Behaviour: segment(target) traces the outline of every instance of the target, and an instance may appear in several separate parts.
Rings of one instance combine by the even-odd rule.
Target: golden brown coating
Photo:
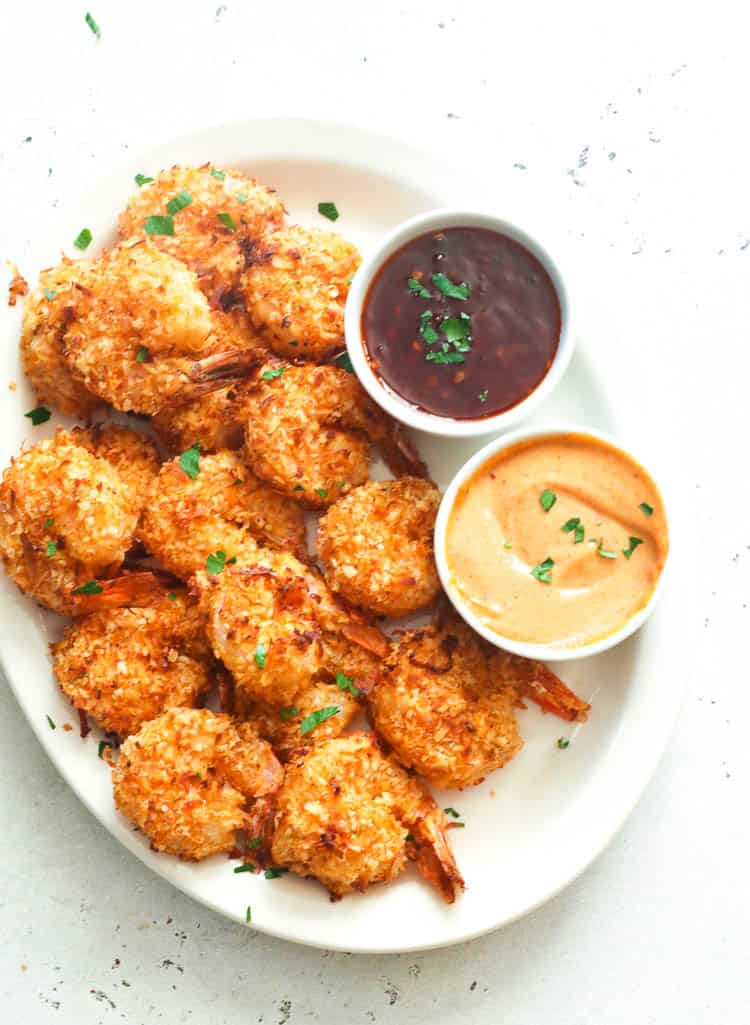
[[[279,356],[321,361],[344,345],[344,309],[351,279],[361,262],[358,250],[336,233],[294,225],[268,234],[253,250],[250,264],[243,277],[243,288],[246,305],[256,327],[263,331],[269,345]]]
[[[164,408],[153,417],[152,425],[157,436],[164,446],[173,454],[180,453],[198,441],[202,452],[213,452],[221,449],[236,450],[242,446],[244,438],[243,426],[236,418],[235,404],[236,392],[233,384],[197,398],[190,402]]]
[[[85,281],[92,264],[87,260],[73,261],[65,258],[59,266],[41,272],[37,289],[30,293],[25,301],[20,346],[21,365],[24,373],[29,379],[39,403],[54,406],[64,414],[88,419],[102,403],[101,399],[91,393],[73,372],[62,351],[63,337],[67,328],[69,312],[75,305],[78,285]]]
[[[221,169],[206,164],[200,167],[173,167],[160,173],[154,182],[144,185],[129,201],[119,220],[120,238],[145,237],[145,222],[149,216],[162,216],[168,213],[168,205],[176,196],[190,201],[173,215],[174,234],[151,236],[159,248],[187,264],[197,275],[201,288],[215,306],[221,304],[236,290],[248,246],[262,234],[281,226],[284,221],[284,207],[273,190],[235,170]]]
[[[167,569],[182,579],[188,579],[195,571],[205,568],[209,555],[222,551],[227,559],[236,558],[247,543],[254,548],[253,539],[301,551],[304,549],[305,529],[303,513],[296,503],[259,482],[234,452],[221,451],[199,457],[197,477],[193,479],[180,467],[180,458],[164,463],[151,491],[138,534],[150,553],[156,556]]]
[[[142,509],[152,484],[158,473],[161,464],[155,444],[147,435],[133,431],[116,424],[98,424],[88,429],[74,428],[71,434],[73,440],[96,456],[104,459],[116,469],[123,480],[131,487],[139,509]]]
[[[420,478],[406,477],[397,480],[368,482],[354,489],[329,508],[318,527],[318,551],[325,564],[325,578],[330,587],[353,604],[380,615],[398,617],[424,608],[433,602],[440,588],[434,557],[433,531],[441,495],[435,485]]]
[[[446,840],[447,821],[425,788],[392,760],[382,754],[372,734],[361,731],[317,745],[287,767],[285,781],[278,795],[272,847],[273,861],[301,875],[316,877],[336,899],[352,891],[363,891],[374,883],[392,881],[405,867],[408,856],[414,858],[427,878],[436,885],[447,902],[452,902],[465,885]]]
[[[56,434],[20,454],[5,470],[0,488],[0,551],[6,570],[22,591],[31,595],[43,605],[63,613],[76,612],[77,604],[73,590],[95,578],[114,576],[132,542],[140,510],[133,488],[109,461],[93,454],[76,440],[76,434],[59,429]]]
[[[115,803],[118,809],[149,837],[154,849],[174,854],[186,860],[199,860],[220,852],[229,852],[234,848],[236,831],[243,828],[247,821],[246,802],[276,791],[283,778],[283,770],[267,742],[260,739],[250,723],[237,724],[230,717],[205,710],[178,708],[169,710],[144,725],[123,744],[113,775]]]
[[[195,705],[202,694],[209,690],[211,654],[204,632],[204,625],[195,603],[188,599],[183,589],[166,593],[150,607],[109,609],[76,619],[67,629],[62,640],[51,645],[54,672],[60,686],[73,705],[93,719],[105,730],[123,738],[137,731],[143,723],[155,718],[169,708]]]
[[[335,366],[289,365],[279,362],[267,363],[240,395],[245,431],[245,458],[258,477],[310,508],[325,508],[354,486],[364,483],[369,478],[370,443],[377,443],[395,473],[416,472],[413,457],[394,423],[371,401],[354,375]]]

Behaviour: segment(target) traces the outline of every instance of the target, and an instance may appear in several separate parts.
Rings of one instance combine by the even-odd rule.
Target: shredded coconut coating
[[[99,425],[86,429],[74,428],[71,435],[75,442],[85,448],[96,456],[109,462],[118,472],[123,481],[131,487],[140,512],[144,506],[149,490],[159,471],[161,463],[155,443],[146,435],[115,424]]]
[[[464,884],[445,839],[446,819],[422,785],[381,752],[372,734],[361,731],[320,744],[289,765],[278,798],[272,846],[273,860],[298,874],[317,878],[336,899],[352,891],[363,891],[372,884],[392,881],[405,867],[408,855],[415,858],[426,873],[433,868],[431,859],[439,863],[439,879],[433,878],[447,900],[453,900]],[[427,857],[422,858],[422,843]]]
[[[55,407],[64,414],[87,419],[102,405],[102,400],[87,389],[64,357],[62,344],[70,313],[74,309],[80,283],[84,283],[92,264],[87,260],[73,261],[65,258],[59,266],[42,271],[37,288],[25,299],[20,344],[21,366],[35,393],[38,403]]]
[[[266,543],[303,551],[305,536],[304,514],[295,503],[260,482],[234,452],[221,451],[200,456],[198,476],[193,481],[180,466],[179,457],[163,464],[151,490],[138,535],[150,553],[157,556],[166,569],[185,580],[195,572],[205,568],[208,556],[220,550],[230,559],[237,557],[246,545],[254,548],[254,539],[260,539]]]
[[[195,443],[199,442],[202,452],[214,452],[221,449],[236,450],[242,446],[244,438],[243,426],[236,418],[235,406],[236,390],[234,386],[229,386],[205,395],[185,404],[164,408],[153,417],[152,425],[159,440],[173,454],[180,453]]]
[[[461,788],[480,783],[489,773],[501,767],[515,755],[522,745],[514,710],[518,700],[517,681],[503,657],[471,631],[469,627],[455,618],[443,629],[432,627],[404,634],[382,667],[382,671],[370,696],[370,708],[375,728],[404,766],[415,770],[436,787]]]
[[[214,305],[220,305],[237,289],[249,246],[262,234],[281,226],[284,221],[284,206],[273,190],[235,170],[213,168],[209,163],[199,167],[173,167],[160,173],[154,182],[145,184],[132,196],[119,220],[119,232],[122,239],[146,237],[144,225],[149,216],[167,214],[167,203],[183,192],[187,192],[193,202],[173,214],[174,234],[150,236],[159,248],[187,264],[197,274],[201,289]],[[235,228],[222,223],[219,214],[229,215]]]
[[[283,778],[283,770],[267,742],[258,737],[251,723],[236,724],[230,717],[205,710],[179,708],[170,710],[144,725],[123,744],[113,776],[115,802],[118,809],[149,837],[154,849],[176,855],[187,860],[199,860],[220,852],[230,852],[235,846],[235,834],[247,821],[246,805],[250,800],[275,792]]]
[[[68,627],[62,640],[52,645],[53,668],[60,687],[74,706],[96,721],[104,730],[125,738],[169,708],[195,705],[211,684],[211,652],[205,637],[202,619],[194,602],[188,600],[184,591],[178,589],[148,608],[125,608],[109,609],[78,618]]]
[[[325,578],[330,587],[353,604],[380,615],[398,617],[424,608],[434,601],[440,586],[434,559],[433,532],[441,495],[434,484],[419,478],[405,477],[398,480],[369,482],[353,490],[329,508],[318,527],[318,551],[325,564]]]
[[[6,570],[22,591],[31,595],[44,606],[63,613],[72,613],[77,609],[73,589],[95,578],[112,576],[120,566],[132,542],[140,510],[134,491],[110,462],[93,454],[76,440],[76,434],[58,428],[58,433],[16,456],[4,473],[0,490],[0,552]]]
[[[243,282],[245,302],[256,327],[262,331],[271,349],[280,356],[321,361],[344,345],[344,309],[351,279],[360,264],[359,250],[336,233],[294,225],[268,234],[254,249]]]

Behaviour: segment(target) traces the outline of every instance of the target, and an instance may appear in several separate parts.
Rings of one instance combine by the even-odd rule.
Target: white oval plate
[[[234,875],[232,862],[218,856],[195,866],[149,850],[148,841],[114,811],[109,770],[97,756],[98,732],[81,741],[75,716],[54,683],[46,644],[59,633],[60,621],[23,597],[3,574],[0,579],[0,650],[6,675],[28,720],[57,768],[100,822],[147,865],[190,896],[242,923],[251,904],[253,928],[296,942],[355,952],[392,952],[431,948],[466,940],[510,922],[546,901],[585,869],[611,838],[642,792],[667,741],[683,693],[685,674],[678,669],[687,589],[673,570],[665,598],[644,630],[611,653],[559,666],[562,677],[594,706],[588,724],[573,727],[532,707],[519,714],[525,746],[510,765],[469,791],[437,793],[439,804],[458,808],[467,827],[449,835],[468,886],[454,906],[446,906],[411,868],[394,884],[331,904],[321,886],[289,875],[271,882],[251,874]],[[309,225],[332,226],[317,213],[318,201],[335,200],[341,215],[334,228],[365,248],[401,220],[435,206],[488,204],[499,214],[528,225],[528,221],[434,157],[421,154],[391,139],[332,124],[278,119],[254,121],[202,131],[143,156],[67,206],[48,237],[34,244],[33,265],[22,268],[32,285],[39,269],[58,260],[61,247],[78,256],[71,243],[83,226],[91,228],[95,242],[87,256],[114,240],[116,217],[134,188],[132,177],[178,163],[203,163],[239,167],[278,189],[294,218]],[[615,434],[627,445],[627,410],[610,410],[606,396],[607,352],[597,352],[596,364],[587,359],[585,340],[579,340],[578,352],[556,394],[533,419],[575,420]],[[0,408],[2,466],[27,442],[51,434],[61,418],[33,430],[23,414],[35,403],[19,371],[17,352],[20,311],[1,304],[0,325],[4,342],[0,359],[5,396]],[[444,489],[457,468],[486,438],[451,441],[423,435],[419,445],[438,484]],[[572,738],[566,751],[556,747],[560,735]],[[18,381],[16,392],[5,391],[10,381]],[[678,542],[672,522],[673,551]]]

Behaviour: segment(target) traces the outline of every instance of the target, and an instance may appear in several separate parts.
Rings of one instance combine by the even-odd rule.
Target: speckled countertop
[[[458,948],[402,957],[351,957],[295,947],[225,921],[173,890],[117,845],[58,778],[5,687],[0,686],[0,797],[3,867],[0,895],[0,1018],[9,1025],[59,1023],[351,1025],[377,1022],[404,1025],[739,1025],[750,1020],[747,962],[750,912],[748,811],[750,709],[747,662],[739,643],[750,626],[750,486],[746,455],[750,246],[746,34],[735,4],[687,5],[589,4],[392,3],[293,2],[90,0],[103,37],[98,43],[84,25],[85,7],[65,0],[28,0],[0,6],[0,137],[1,255],[23,264],[28,240],[44,230],[51,208],[83,179],[99,177],[121,158],[197,126],[269,112],[356,121],[485,169],[508,194],[543,195],[558,208],[579,267],[597,269],[584,280],[589,334],[622,350],[618,388],[627,390],[647,441],[672,452],[686,484],[678,502],[692,525],[681,557],[693,560],[699,580],[700,632],[685,627],[694,673],[673,740],[646,795],[609,849],[578,881],[545,907],[504,931]]]

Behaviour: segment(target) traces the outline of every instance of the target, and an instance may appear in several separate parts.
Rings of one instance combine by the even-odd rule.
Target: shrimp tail
[[[545,713],[550,712],[565,720],[582,722],[586,721],[591,705],[580,698],[547,667],[539,662],[528,660],[532,669],[529,678],[521,681],[519,688],[521,694],[537,704]]]
[[[250,810],[245,813],[245,846],[244,860],[265,867],[272,865],[273,861],[271,848],[272,844],[275,824],[276,802],[274,795],[267,795],[256,800]]]
[[[342,627],[342,633],[346,639],[358,645],[379,658],[385,658],[390,652],[390,644],[386,636],[377,628],[365,623],[351,621]]]
[[[407,855],[415,861],[422,876],[439,891],[448,905],[454,903],[457,897],[465,888],[465,883],[449,845],[446,836],[447,823],[444,816],[434,806],[412,829],[413,840],[407,843]]]
[[[151,605],[163,597],[165,593],[158,576],[150,571],[129,573],[109,579],[96,581],[97,589],[96,593],[75,595],[75,615],[81,615],[124,606],[139,607]]]
[[[244,378],[250,375],[263,361],[263,355],[258,352],[231,349],[226,351],[210,355],[192,364],[190,371],[190,379],[199,386],[218,381],[217,387],[224,387],[229,380]]]
[[[380,443],[380,447],[383,457],[389,468],[397,477],[406,476],[414,476],[430,480],[429,472],[425,463],[421,460],[415,444],[412,438],[401,424],[394,423]]]

